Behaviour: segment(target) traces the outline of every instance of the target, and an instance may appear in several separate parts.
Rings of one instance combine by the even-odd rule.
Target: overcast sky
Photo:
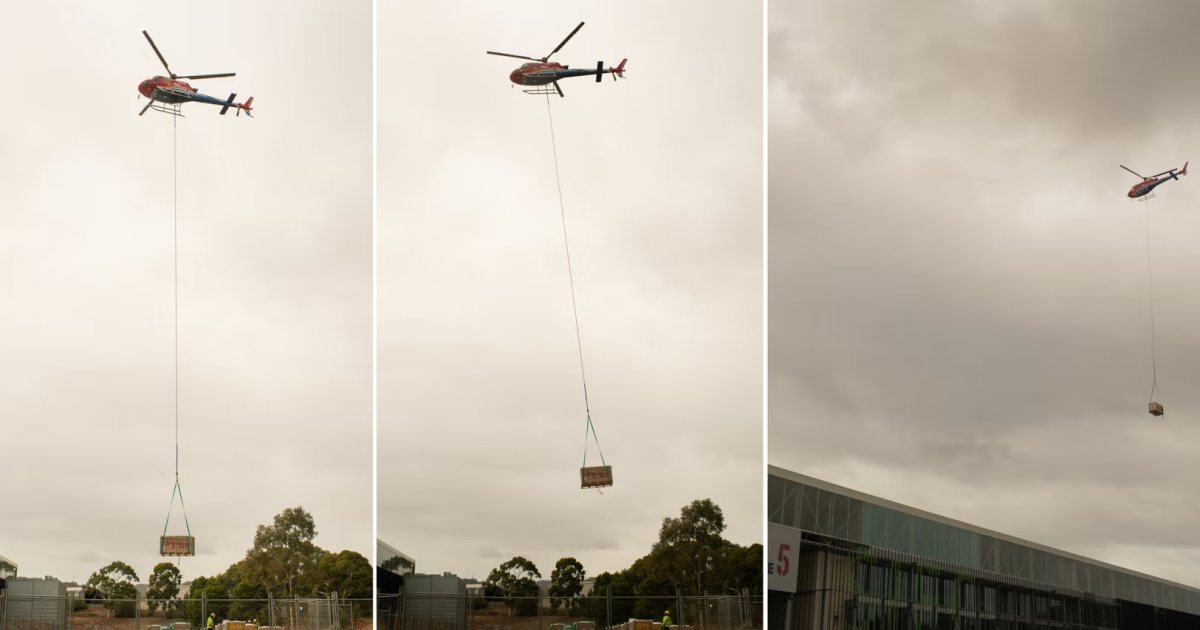
[[[380,3],[379,412],[379,537],[416,559],[418,570],[481,578],[516,554],[530,558],[547,578],[559,557],[574,556],[591,575],[624,568],[649,551],[664,517],[674,517],[693,499],[712,498],[725,512],[728,539],[744,545],[760,541],[762,528],[762,215],[762,15],[755,3],[645,3],[572,5],[547,2]],[[566,98],[551,97],[593,418],[606,459],[614,468],[615,486],[600,493],[578,488],[585,421],[545,97],[524,95],[507,78],[521,60],[485,55],[487,49],[538,57],[547,54],[582,20],[587,24],[553,60],[582,68],[629,59],[625,80],[577,78],[561,82]]]
[[[1200,49],[1195,33],[1200,5],[1180,0],[1146,8],[1118,2],[806,2],[772,2],[769,33],[770,462],[783,467],[992,529],[1200,587],[1200,462],[1194,446],[1200,441],[1200,328],[1198,181],[1169,182],[1150,203],[1160,396],[1167,415],[1157,420],[1145,412],[1152,376],[1145,206],[1124,196],[1138,179],[1117,167],[1120,163],[1148,175],[1200,159],[1199,88],[1188,72]]]
[[[217,107],[185,103],[178,127],[181,420],[181,479],[198,556],[181,561],[184,579],[220,571],[242,558],[259,526],[287,507],[302,506],[314,514],[322,547],[371,553],[370,321],[371,309],[370,3],[298,3],[281,12],[275,5],[218,1],[186,6],[178,3],[7,3],[0,11],[0,51],[9,93],[0,106],[0,349],[0,447],[4,480],[0,553],[18,563],[21,575],[83,581],[113,559],[130,563],[144,581],[155,563],[174,479],[172,276],[172,118],[152,111],[139,118],[138,82],[165,71],[140,32],[147,29],[177,74],[237,72],[237,77],[193,82],[206,94],[255,98],[255,118],[219,116]],[[177,502],[168,533],[185,533]]]

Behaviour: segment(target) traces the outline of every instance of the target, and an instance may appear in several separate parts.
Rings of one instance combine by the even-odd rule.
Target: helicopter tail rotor
[[[609,70],[612,74],[614,81],[619,77],[624,78],[623,72],[627,59],[623,59],[618,66]]]

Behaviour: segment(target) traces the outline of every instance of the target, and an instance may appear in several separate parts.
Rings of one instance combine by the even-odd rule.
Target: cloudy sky
[[[762,216],[761,11],[751,3],[643,3],[578,6],[547,2],[380,4],[379,275],[379,537],[416,559],[418,570],[481,577],[516,554],[529,557],[547,577],[559,557],[576,556],[591,575],[624,568],[650,550],[662,521],[694,499],[711,498],[725,510],[729,538],[743,545],[760,541],[762,528]],[[539,57],[549,52],[582,20],[587,24],[554,59],[578,68],[629,59],[625,81],[563,80],[566,98],[550,98],[557,140],[593,420],[616,482],[602,494],[578,488],[585,421],[545,97],[524,95],[507,81],[519,60],[486,55],[487,49]]]
[[[1200,439],[1200,328],[1200,296],[1194,279],[1200,268],[1200,187],[1190,178],[1164,185],[1150,205],[1160,396],[1167,415],[1157,420],[1146,413],[1152,375],[1145,205],[1124,197],[1137,178],[1117,167],[1121,163],[1148,175],[1200,159],[1200,127],[1194,114],[1200,94],[1187,65],[1200,53],[1194,30],[1200,6],[1186,1],[1160,3],[1151,11],[1120,2],[772,2],[769,35],[769,392],[769,460],[773,464],[979,525],[1192,585],[1200,585],[1200,462],[1193,447]]]
[[[147,29],[176,73],[238,72],[237,77],[194,82],[206,94],[255,96],[256,118],[218,116],[216,107],[189,103],[178,121],[181,477],[198,556],[181,561],[185,579],[222,570],[244,556],[256,527],[287,507],[301,505],[314,514],[322,547],[371,552],[370,324],[371,310],[370,3],[294,3],[282,14],[274,5],[217,1],[186,7],[177,3],[6,3],[0,11],[0,52],[9,92],[0,109],[0,349],[0,446],[4,483],[0,553],[18,563],[21,575],[82,581],[107,562],[123,559],[145,579],[155,563],[173,484],[172,117],[151,112],[139,118],[138,82],[164,71],[140,32]],[[184,533],[178,503],[168,533]]]

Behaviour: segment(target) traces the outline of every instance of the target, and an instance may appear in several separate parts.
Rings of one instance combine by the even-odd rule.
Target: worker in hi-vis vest
[[[664,615],[662,621],[662,628],[667,629],[672,625],[672,621],[670,615],[669,610],[664,612]]]
[[[215,613],[210,613],[207,619],[206,624],[206,628],[210,630],[214,628],[215,618]]]

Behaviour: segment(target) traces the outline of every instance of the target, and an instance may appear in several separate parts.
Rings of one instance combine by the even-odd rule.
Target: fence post
[[[7,606],[7,591],[3,589],[0,589],[0,630],[4,630],[5,626]]]
[[[612,598],[611,587],[606,587],[606,628],[612,628]]]
[[[207,593],[203,589],[201,592],[201,618],[197,630],[201,628],[207,628],[207,621],[208,617],[207,606]]]
[[[273,594],[271,591],[268,591],[268,623],[270,627],[274,630],[275,625],[275,607],[274,603]]]
[[[141,593],[135,590],[135,596],[134,603],[135,607],[134,624],[134,630],[141,630],[141,619],[140,615],[141,603]]]
[[[536,602],[538,622],[538,630],[543,630],[542,613],[542,603],[540,591],[540,587]]]
[[[683,602],[681,594],[678,588],[676,588],[676,606],[678,617],[678,625],[686,625],[686,620]]]
[[[398,608],[399,622],[395,630],[403,630],[406,624],[405,613],[405,609],[407,597],[407,592],[406,588],[402,587],[399,593],[399,602],[400,604]]]

